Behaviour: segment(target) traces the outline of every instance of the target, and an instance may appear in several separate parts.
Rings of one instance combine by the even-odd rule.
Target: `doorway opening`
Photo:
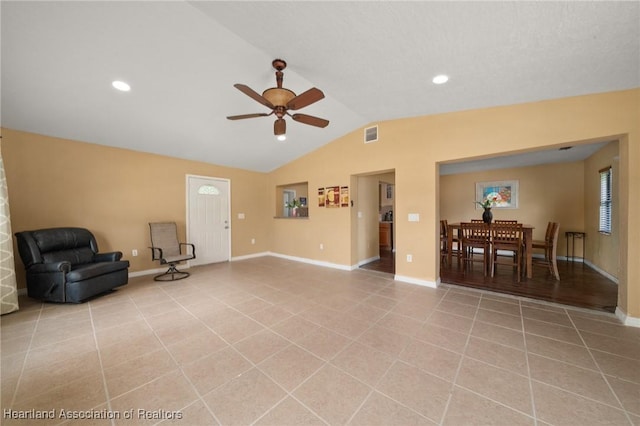
[[[493,209],[494,220],[513,220],[533,227],[533,240],[544,240],[544,232],[549,222],[560,222],[560,236],[557,246],[557,259],[560,281],[540,267],[534,266],[533,274],[519,282],[509,268],[497,270],[494,277],[487,277],[470,267],[458,267],[457,262],[440,264],[440,282],[494,291],[587,308],[613,312],[617,304],[618,284],[609,275],[598,272],[597,264],[609,266],[617,261],[619,249],[617,237],[604,238],[593,231],[597,226],[597,219],[583,207],[598,199],[600,194],[598,169],[612,163],[615,171],[619,154],[618,142],[604,137],[602,142],[574,142],[570,150],[554,147],[534,152],[496,154],[495,158],[462,160],[438,165],[439,217],[451,225],[480,218],[481,213],[468,194],[483,181],[518,180],[522,191],[518,208]],[[587,257],[583,262],[577,263],[569,259],[569,246],[564,237],[572,232],[586,232],[587,238],[580,240],[578,252]],[[544,253],[534,251],[528,256],[543,257]]]
[[[355,224],[356,240],[357,264],[363,269],[374,270],[380,272],[395,274],[395,251],[396,247],[394,210],[396,198],[395,183],[395,170],[384,170],[355,176],[357,184]]]

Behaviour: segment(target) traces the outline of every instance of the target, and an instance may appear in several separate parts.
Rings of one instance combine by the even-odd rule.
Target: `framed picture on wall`
[[[389,199],[393,199],[393,185],[387,184],[386,187],[386,198]]]
[[[348,186],[342,186],[340,189],[340,203],[341,207],[348,207],[349,205],[349,190]]]
[[[482,203],[490,199],[492,208],[496,208],[513,209],[518,208],[518,202],[519,180],[506,180],[504,181],[482,182],[476,182],[476,201]],[[476,203],[476,209],[482,209],[482,206]]]
[[[325,207],[325,201],[326,203],[325,194],[325,188],[318,188],[318,206],[321,207]]]
[[[330,208],[333,207],[340,207],[340,186],[331,186],[325,188],[326,207]]]

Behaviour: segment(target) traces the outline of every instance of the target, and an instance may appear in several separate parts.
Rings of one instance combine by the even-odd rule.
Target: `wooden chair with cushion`
[[[483,266],[484,276],[487,276],[487,272],[489,263],[490,245],[490,239],[489,226],[484,223],[476,223],[464,222],[460,224],[461,236],[461,242],[463,261],[465,272],[468,267],[473,265],[473,262],[482,262]],[[476,256],[478,248],[482,250],[482,258],[478,259]]]
[[[496,223],[491,226],[491,244],[492,248],[491,265],[491,276],[493,277],[496,269],[496,265],[503,264],[511,266],[515,268],[517,275],[517,282],[521,281],[523,258],[524,251],[523,244],[523,231],[522,224],[514,223]],[[498,251],[508,251],[513,253],[509,256],[499,256]]]
[[[544,250],[544,258],[539,258],[535,257],[532,259],[533,265],[539,265],[546,266],[551,274],[558,280],[560,280],[557,264],[557,244],[560,224],[556,222],[549,222],[546,231],[544,241],[536,240],[532,241],[532,249],[540,249]]]

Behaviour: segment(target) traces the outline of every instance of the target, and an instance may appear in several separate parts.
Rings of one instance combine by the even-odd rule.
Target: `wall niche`
[[[289,218],[293,219],[304,218],[308,218],[309,197],[308,196],[308,182],[298,182],[300,183],[295,183],[280,185],[276,186],[275,207],[275,218]]]

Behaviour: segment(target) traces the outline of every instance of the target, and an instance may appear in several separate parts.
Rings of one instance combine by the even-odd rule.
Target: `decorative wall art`
[[[340,186],[325,187],[325,194],[326,200],[325,207],[330,208],[340,207]]]
[[[476,182],[476,196],[475,201],[482,203],[488,200],[491,202],[491,208],[498,208],[513,209],[518,208],[518,200],[519,180],[507,180],[505,181],[481,182]],[[484,208],[480,204],[476,203],[476,209],[480,209]]]
[[[318,188],[318,206],[321,207],[325,207],[326,198],[325,197],[325,189],[323,188]]]
[[[349,190],[348,186],[342,186],[340,190],[340,203],[341,207],[349,207]]]
[[[349,197],[349,186],[329,186],[324,188],[318,188],[318,206],[321,207],[334,208],[345,207],[349,207],[350,200]]]

